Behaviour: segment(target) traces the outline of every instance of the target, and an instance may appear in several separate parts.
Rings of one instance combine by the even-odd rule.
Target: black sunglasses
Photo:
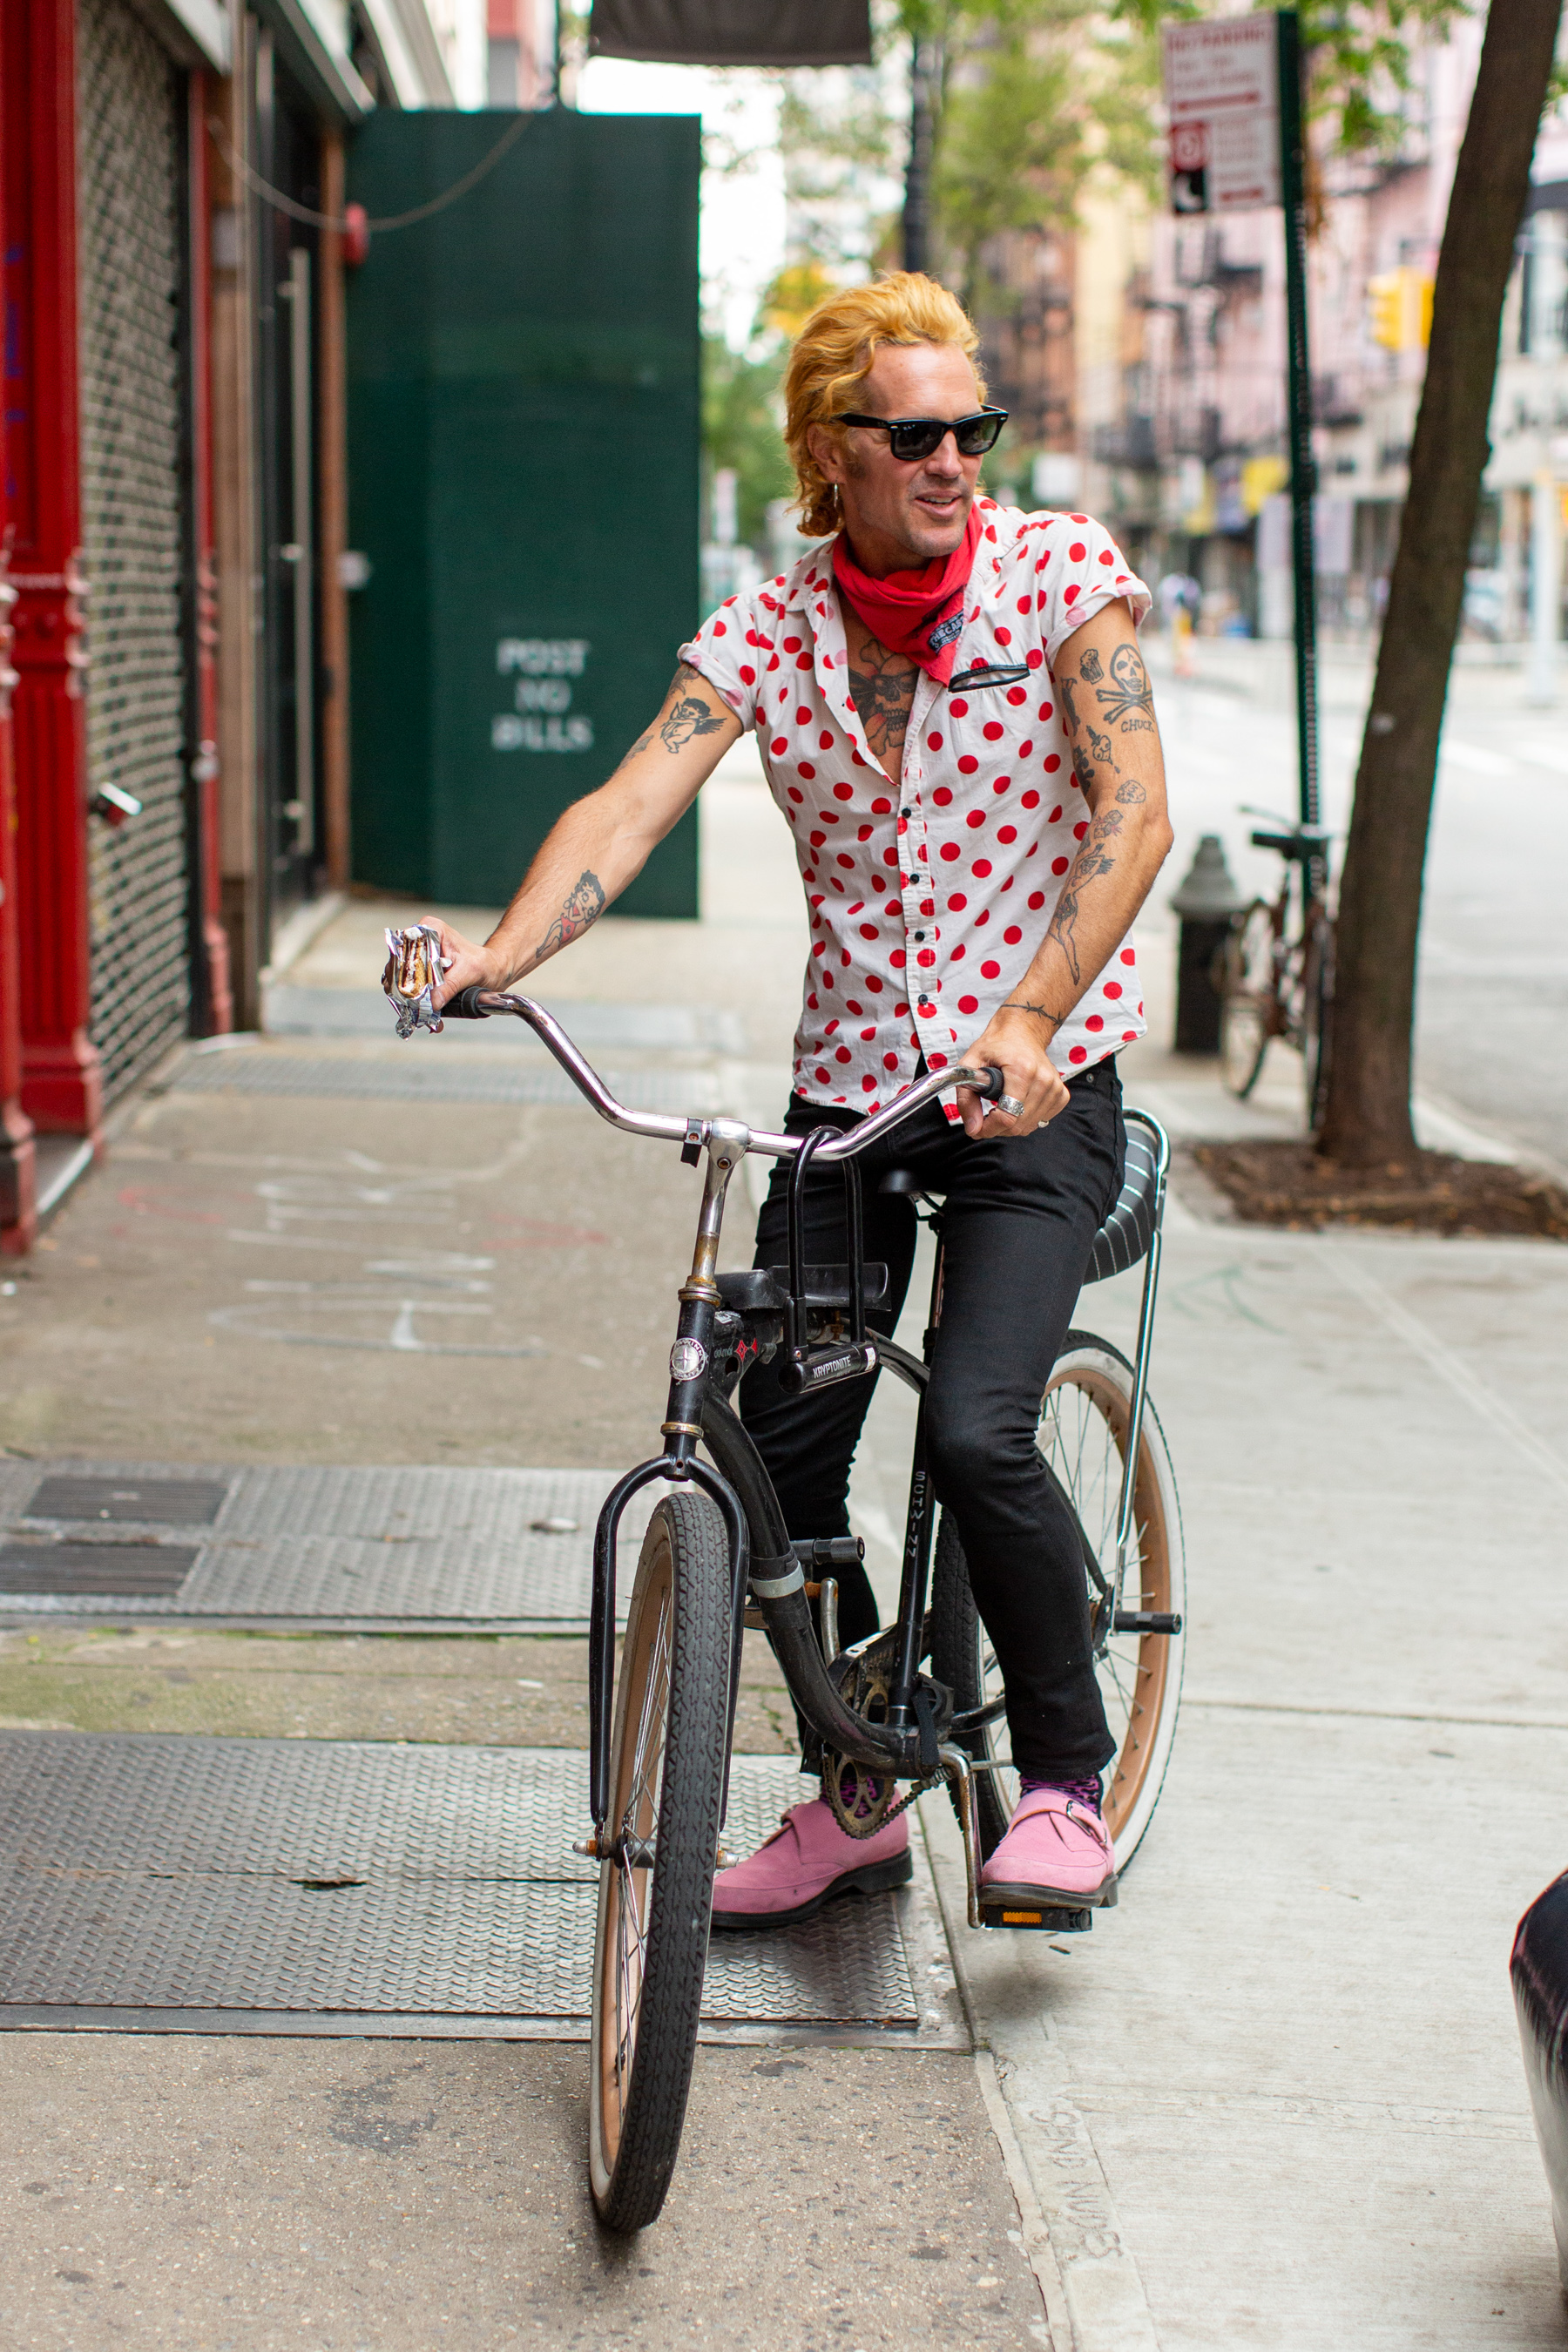
[[[985,454],[993,448],[1010,412],[990,406],[959,419],[911,418],[890,420],[860,414],[843,414],[832,421],[857,426],[879,429],[889,434],[891,457],[902,462],[917,462],[931,457],[951,431],[959,453],[966,457]]]

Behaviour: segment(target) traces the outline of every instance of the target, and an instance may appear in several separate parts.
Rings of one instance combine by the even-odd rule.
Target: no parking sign
[[[1163,36],[1164,90],[1170,123],[1169,168],[1172,208],[1179,214],[1249,210],[1280,202],[1279,104],[1278,21],[1273,12],[1251,16],[1167,24]]]

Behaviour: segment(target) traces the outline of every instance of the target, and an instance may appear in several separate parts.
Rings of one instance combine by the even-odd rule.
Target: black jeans
[[[1069,1081],[1069,1107],[1034,1135],[994,1143],[973,1140],[933,1103],[860,1158],[867,1260],[887,1263],[889,1293],[868,1321],[890,1336],[903,1305],[918,1230],[913,1202],[878,1190],[890,1167],[912,1170],[924,1188],[946,1194],[944,1297],[927,1399],[927,1445],[935,1494],[958,1524],[974,1597],[1004,1675],[1014,1760],[1027,1776],[1059,1781],[1095,1774],[1114,1754],[1091,1661],[1087,1582],[1071,1517],[1043,1467],[1035,1444],[1041,1397],[1071,1319],[1093,1235],[1117,1194],[1124,1146],[1119,1076],[1110,1058]],[[793,1538],[847,1534],[849,1467],[876,1379],[849,1381],[803,1400],[784,1395],[773,1365],[754,1365],[740,1390],[741,1415],[772,1476]],[[810,1264],[844,1263],[843,1171],[829,1165],[807,1179],[805,1254]],[[787,1162],[777,1163],[760,1217],[754,1264],[787,1262]],[[846,1644],[877,1629],[879,1615],[864,1570],[847,1569],[840,1579],[839,1631]],[[787,1131],[858,1125],[859,1115],[791,1098]]]

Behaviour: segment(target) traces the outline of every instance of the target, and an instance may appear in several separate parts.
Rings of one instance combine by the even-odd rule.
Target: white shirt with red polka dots
[[[962,1057],[1021,982],[1045,934],[1089,817],[1058,710],[1051,667],[1067,639],[1107,604],[1122,596],[1141,621],[1152,599],[1107,532],[1089,517],[1002,509],[982,497],[975,504],[983,526],[950,689],[919,673],[897,791],[878,763],[850,696],[845,626],[831,570],[831,541],[805,552],[789,573],[717,609],[681,653],[758,737],[768,785],[793,830],[814,934],[794,1064],[796,1091],[811,1101],[875,1109],[915,1080],[921,1054],[933,1070]],[[1143,1034],[1143,1003],[1131,940],[1116,949],[1052,1044],[1052,1059],[1069,1076]],[[962,677],[979,667],[1023,668],[1024,678],[964,690]]]

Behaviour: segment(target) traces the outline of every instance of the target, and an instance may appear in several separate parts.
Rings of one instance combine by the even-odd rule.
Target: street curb
[[[1124,2234],[1088,2122],[1072,2098],[1068,2059],[1054,2031],[1037,1939],[969,1930],[965,1923],[962,1852],[950,1807],[943,1797],[918,1808],[963,1996],[977,2042],[976,2073],[1019,2209],[1026,2251],[1037,2273],[1047,2312],[1051,2352],[1159,2352],[1159,2341],[1139,2269]]]

